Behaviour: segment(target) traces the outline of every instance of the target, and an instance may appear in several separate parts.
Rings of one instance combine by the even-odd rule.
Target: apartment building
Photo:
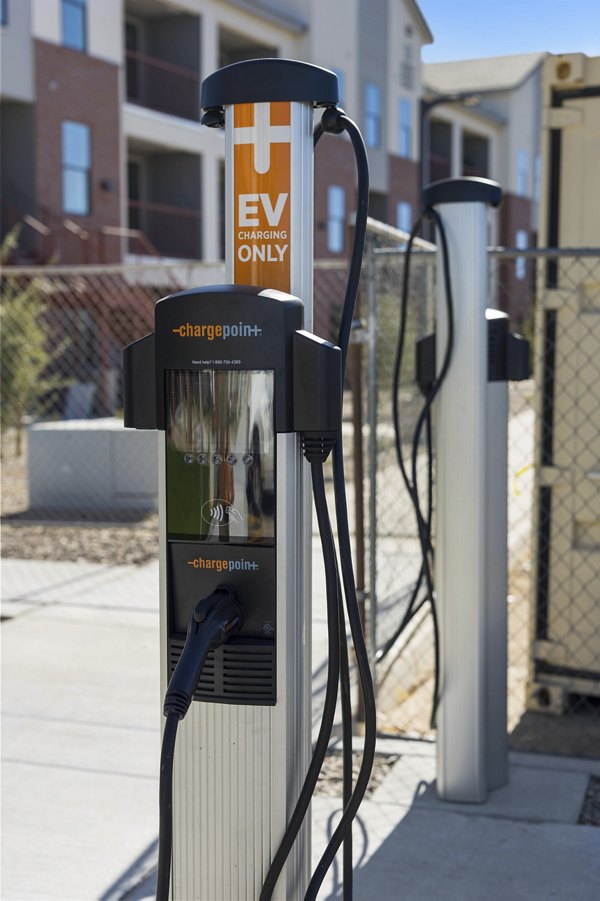
[[[487,177],[499,181],[503,190],[503,200],[499,211],[490,217],[489,244],[524,249],[537,245],[538,200],[540,195],[541,125],[542,103],[541,75],[545,52],[510,56],[423,65],[425,125],[428,130],[429,153],[424,163],[424,182],[463,175]],[[521,257],[512,265],[503,267],[501,304],[517,319],[526,311],[530,293],[531,267]]]
[[[223,258],[224,134],[201,126],[199,101],[201,81],[217,68],[246,58],[279,56],[303,59],[335,70],[339,76],[342,104],[363,129],[371,164],[371,215],[407,229],[418,207],[418,123],[421,88],[421,47],[433,38],[414,0],[151,0],[1,0],[2,234],[21,221],[22,259],[80,263],[128,259],[129,254],[156,254],[164,257],[216,260]],[[317,257],[346,255],[347,223],[355,204],[354,160],[348,140],[342,138],[320,142],[315,165],[315,253]]]

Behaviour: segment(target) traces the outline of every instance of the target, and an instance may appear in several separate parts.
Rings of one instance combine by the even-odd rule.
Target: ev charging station
[[[340,435],[343,375],[366,230],[368,171],[365,148],[356,125],[339,108],[335,73],[292,60],[266,59],[233,64],[212,74],[202,85],[203,125],[225,129],[226,173],[226,284],[182,291],[156,303],[155,331],[126,348],[123,356],[125,426],[159,431],[160,610],[161,686],[165,697],[160,796],[159,899],[313,900],[338,848],[344,842],[344,879],[352,880],[351,824],[367,786],[375,748],[375,713],[372,683],[353,582]],[[436,574],[441,638],[441,680],[438,711],[438,791],[442,799],[477,802],[506,780],[506,496],[507,378],[526,377],[522,344],[508,334],[507,317],[487,307],[486,205],[500,202],[500,187],[480,178],[434,183],[425,193],[425,203],[444,223],[437,310],[437,359],[452,345],[452,364],[436,386],[437,486]],[[346,130],[357,160],[358,198],[354,246],[337,347],[312,335],[313,146],[324,132],[338,134]],[[331,732],[340,679],[344,708],[342,585],[365,708],[365,746],[360,772],[353,785],[350,754],[344,757],[344,812],[312,878],[310,874],[310,825],[304,820]],[[329,637],[328,683],[321,728],[311,757],[311,478],[326,575]],[[340,574],[325,499],[322,465],[332,448]],[[449,261],[458,302],[450,323],[444,290]],[[320,124],[313,129],[314,107],[325,107]]]
[[[332,112],[330,125],[319,125],[320,133],[348,131],[366,154],[357,128],[338,107],[338,82],[334,72],[293,60],[259,59],[227,66],[206,79],[202,87],[203,125],[225,129],[226,173],[226,285],[181,291],[156,303],[155,332],[124,349],[125,426],[159,430],[161,677],[166,720],[161,761],[161,823],[157,899],[298,899],[315,895],[329,863],[321,863],[310,887],[310,825],[303,820],[320,766],[311,755],[311,504],[309,480],[312,476],[325,561],[328,603],[337,648],[339,591],[332,534],[326,513],[321,467],[331,448],[340,453],[343,351],[311,334],[313,264],[313,119],[315,106]],[[324,756],[333,718],[339,673],[330,662],[328,722],[316,741]],[[350,792],[357,808],[368,781],[375,739],[373,727],[363,761],[364,772]],[[345,845],[354,814],[347,803],[332,846]],[[349,620],[352,625],[343,547],[341,562]],[[358,283],[362,245],[356,241],[354,282]],[[366,226],[367,170],[362,215]],[[361,671],[369,673],[365,649]]]
[[[489,307],[487,236],[487,206],[497,206],[502,199],[499,185],[483,178],[446,179],[431,185],[424,192],[424,208],[435,210],[443,224],[454,303],[452,309],[451,363],[441,383],[434,407],[436,430],[436,520],[435,575],[440,642],[439,704],[437,710],[437,792],[442,800],[476,803],[486,801],[489,792],[508,781],[507,716],[507,547],[508,381],[528,378],[528,344],[521,338],[508,332],[508,315]],[[438,372],[449,338],[447,291],[443,242],[438,241],[435,356]]]
[[[270,538],[275,544],[261,553],[271,555],[272,610],[257,621],[251,634],[272,650],[269,702],[193,704],[180,740],[175,766],[174,813],[173,898],[256,898],[297,797],[309,762],[311,743],[311,651],[310,560],[311,538],[309,482],[297,435],[289,430],[289,424],[266,433],[252,411],[242,443],[228,439],[228,450],[239,458],[235,464],[219,463],[224,478],[262,479],[262,504],[271,497]],[[206,125],[224,114],[226,173],[226,281],[238,285],[258,285],[302,298],[294,317],[293,328],[312,328],[313,190],[313,110],[316,102],[337,104],[337,80],[333,74],[300,63],[258,60],[217,71],[203,83],[201,102]],[[283,871],[275,898],[302,897],[308,880],[310,843],[309,828],[305,826]],[[255,372],[271,368],[260,337],[237,340],[240,346],[256,345],[257,360],[251,365],[223,339],[218,354],[230,360],[220,365],[255,369],[251,380],[268,378]],[[209,508],[224,506],[226,520],[239,516],[246,522],[254,513],[238,500],[249,492],[243,484],[233,496],[224,486],[208,492]],[[243,572],[253,603],[257,591],[249,582],[266,568],[253,558],[258,570]],[[266,385],[247,386],[267,412]],[[273,327],[271,305],[259,327],[265,336]],[[240,323],[255,325],[244,301],[239,306]],[[213,448],[197,449],[226,456],[226,448],[217,440]],[[223,412],[235,415],[231,397],[223,397]],[[254,684],[250,672],[235,675],[246,686]],[[214,322],[225,321],[224,308],[216,304]],[[289,347],[290,335],[275,335],[284,351]],[[244,464],[244,455],[258,452],[257,463]],[[249,408],[247,396],[236,402],[240,413]],[[204,860],[198,861],[190,848],[200,848]],[[248,547],[239,554],[249,561]],[[162,648],[167,646],[164,622]],[[240,584],[240,603],[246,597]],[[161,666],[166,680],[169,667]],[[223,654],[235,645],[224,645]]]

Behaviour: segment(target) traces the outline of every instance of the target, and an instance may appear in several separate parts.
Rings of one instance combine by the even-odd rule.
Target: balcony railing
[[[430,183],[447,178],[451,177],[451,160],[439,154],[431,153],[429,159],[429,178],[428,180]]]
[[[463,176],[475,177],[488,178],[488,171],[486,166],[476,166],[464,164],[463,167]]]
[[[185,67],[177,65],[137,51],[126,50],[126,75],[127,97],[129,101],[152,109],[195,121],[199,121],[199,77],[198,73]]]
[[[198,210],[147,201],[129,200],[129,226],[133,229],[139,229],[149,240],[153,246],[162,256],[190,259],[199,259],[201,254],[200,243],[200,214]],[[130,243],[130,253],[139,253],[139,243],[135,247]]]

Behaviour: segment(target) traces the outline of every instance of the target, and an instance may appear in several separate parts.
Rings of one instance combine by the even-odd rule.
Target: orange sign
[[[291,106],[290,102],[264,102],[234,105],[234,178],[233,182],[234,224],[234,281],[239,284],[250,284],[290,292],[290,280]]]

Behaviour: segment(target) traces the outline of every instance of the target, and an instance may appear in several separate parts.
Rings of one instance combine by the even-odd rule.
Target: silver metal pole
[[[506,742],[506,706],[502,707],[501,698],[506,696],[506,629],[501,626],[506,604],[506,454],[506,407],[502,405],[502,388],[488,384],[488,351],[486,309],[488,302],[487,254],[487,203],[499,203],[500,191],[496,184],[477,178],[434,183],[426,192],[428,206],[434,206],[442,220],[447,239],[452,286],[454,331],[451,363],[435,404],[437,481],[435,578],[440,636],[440,698],[438,710],[437,788],[440,799],[480,803],[503,778],[502,749]],[[449,336],[441,245],[438,240],[436,356],[439,373]]]
[[[367,234],[366,252],[367,256],[368,342],[368,386],[369,462],[368,466],[370,495],[369,502],[369,653],[375,693],[377,697],[377,686],[375,660],[377,649],[377,398],[377,302],[376,279],[376,262],[373,250],[373,237]]]

